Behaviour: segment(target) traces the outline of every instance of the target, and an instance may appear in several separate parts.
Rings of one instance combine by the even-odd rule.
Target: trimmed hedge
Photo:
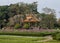
[[[55,33],[58,33],[56,32],[0,32],[0,35],[13,35],[24,36],[44,36],[51,35]]]

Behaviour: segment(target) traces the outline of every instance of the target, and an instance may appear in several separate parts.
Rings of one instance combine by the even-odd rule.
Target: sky
[[[37,8],[38,12],[42,12],[42,9],[46,7],[53,9],[57,10],[56,11],[56,17],[59,18],[60,18],[60,12],[59,14],[60,10],[60,0],[0,0],[0,6],[4,5],[8,5],[20,2],[28,3],[32,3],[37,1],[38,3],[37,2],[38,6]]]

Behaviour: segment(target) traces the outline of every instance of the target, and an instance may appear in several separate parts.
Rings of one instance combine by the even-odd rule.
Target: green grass
[[[60,43],[60,41],[53,40],[48,42],[38,42],[36,41],[44,40],[46,38],[40,37],[35,37],[23,36],[18,36],[6,35],[0,35],[0,43]]]
[[[45,38],[37,37],[30,37],[26,36],[28,37],[24,36],[11,36],[7,35],[9,36],[1,35],[0,38],[0,43],[38,43],[35,41],[39,40],[43,40]]]
[[[52,41],[45,42],[45,43],[60,43],[60,41],[57,41],[57,40],[52,40]],[[44,43],[44,42],[43,43]]]

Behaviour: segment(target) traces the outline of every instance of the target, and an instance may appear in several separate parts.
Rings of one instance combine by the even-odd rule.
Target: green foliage
[[[48,14],[42,13],[41,15],[41,19],[40,24],[42,28],[54,29],[54,24],[56,24],[57,20],[56,22],[56,18],[54,14]]]
[[[60,40],[60,33],[55,33],[57,34],[53,34],[53,39],[58,40]]]
[[[13,27],[16,29],[20,28],[21,27],[20,24],[17,24]]]
[[[12,23],[13,22],[13,24],[16,24],[16,21],[17,21],[17,24],[19,22],[20,23],[23,23],[19,21],[22,21],[21,19],[24,19],[26,15],[26,14],[30,14],[30,13],[37,14],[35,16],[37,16],[37,18],[40,18],[40,22],[39,25],[41,25],[42,28],[49,28],[49,29],[53,29],[54,27],[60,28],[60,22],[59,22],[60,20],[58,21],[58,24],[56,19],[55,10],[54,9],[50,9],[50,8],[43,8],[43,10],[45,13],[40,14],[37,10],[37,2],[34,2],[30,4],[24,3],[22,2],[22,3],[16,3],[16,4],[12,4],[8,6],[0,6],[0,21],[2,21],[0,25],[6,25],[8,22],[10,22],[11,20],[9,21],[10,18],[13,19]],[[22,16],[20,16],[21,18],[20,18],[17,16],[18,14],[22,15]],[[14,18],[16,18],[17,20],[14,19]],[[4,21],[5,18],[6,22]],[[48,14],[45,14],[45,13],[48,13]],[[22,17],[22,16],[24,16]],[[15,17],[16,16],[16,17]],[[56,24],[57,23],[57,24]],[[28,26],[27,27],[28,27]]]
[[[24,31],[23,32],[19,31],[7,31],[9,32],[5,31],[3,31],[1,32],[0,30],[0,35],[12,35],[23,36],[38,36],[38,37],[42,36],[46,36],[56,34],[58,32],[46,32],[48,31],[40,32],[32,32],[34,31],[30,32]]]
[[[28,29],[29,29],[30,25],[27,23],[25,23],[23,27],[23,28]]]
[[[5,21],[4,20],[5,18],[7,23],[5,25],[9,22],[10,22],[9,20],[10,18],[14,19],[12,17],[16,16],[14,15],[23,14],[21,15],[25,16],[25,14],[30,13],[37,13],[37,3],[35,2],[30,4],[24,3],[23,2],[21,3],[12,4],[8,6],[9,5],[1,6],[0,7],[0,21],[2,21],[2,23],[0,25],[4,25]],[[19,20],[20,20],[20,19],[19,18]],[[19,22],[19,21],[18,20],[18,22]]]

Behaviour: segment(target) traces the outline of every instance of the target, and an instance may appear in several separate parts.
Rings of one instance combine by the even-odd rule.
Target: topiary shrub
[[[13,27],[16,29],[21,28],[20,24],[17,24]]]
[[[30,25],[26,23],[27,24],[24,24],[23,28],[28,29],[29,29]]]

